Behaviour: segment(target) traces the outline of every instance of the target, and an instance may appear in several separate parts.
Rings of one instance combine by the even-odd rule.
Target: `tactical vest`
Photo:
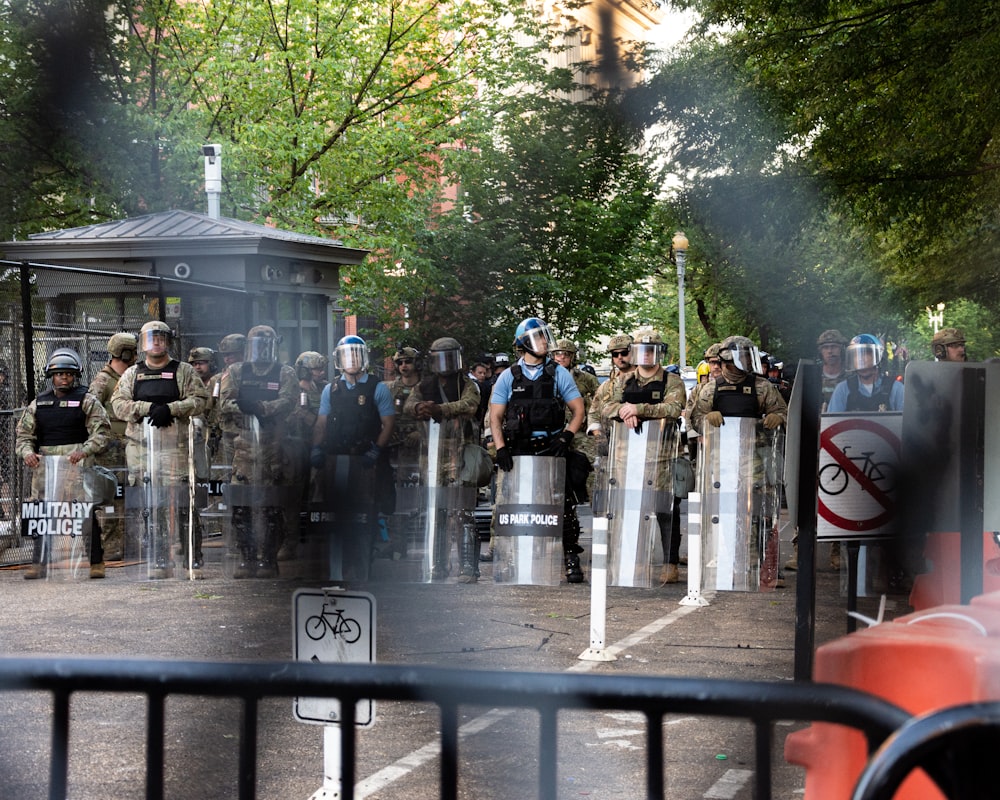
[[[330,412],[327,419],[325,444],[327,452],[332,455],[359,455],[366,451],[377,438],[381,431],[381,420],[374,397],[378,382],[370,377],[365,383],[357,383],[352,390],[338,384],[344,383],[338,379],[330,387]]]
[[[52,389],[45,391],[36,398],[36,443],[38,447],[74,444],[83,444],[89,437],[86,414],[82,404],[87,391],[85,387],[74,387],[68,394],[62,397],[57,397]]]
[[[239,398],[253,402],[273,401],[279,397],[280,386],[281,363],[274,363],[264,375],[255,374],[251,362],[242,362],[241,367],[239,394]]]
[[[756,391],[756,374],[748,373],[744,380],[736,384],[729,383],[722,377],[717,378],[712,409],[722,413],[723,417],[741,417],[754,418],[760,416],[760,409]]]
[[[506,408],[504,424],[504,436],[513,440],[522,439],[529,439],[534,431],[556,432],[563,428],[565,423],[565,402],[557,396],[555,377],[557,365],[552,361],[547,361],[536,380],[530,380],[524,375],[520,364],[516,364],[510,368],[513,380],[510,399]]]
[[[136,367],[133,395],[135,400],[145,401],[156,404],[166,404],[180,399],[180,393],[177,376],[178,361],[171,359],[169,363],[161,368],[151,368],[144,361]]]
[[[464,385],[465,377],[460,375],[446,376],[443,385],[438,375],[431,375],[421,381],[419,385],[422,399],[439,403],[448,402],[455,402],[460,399]]]
[[[870,396],[862,394],[859,388],[859,380],[857,375],[851,375],[847,378],[848,394],[846,402],[846,411],[876,412],[888,410],[892,386],[892,382],[882,378],[880,388]]]
[[[623,387],[622,403],[643,404],[655,404],[662,403],[666,392],[666,372],[660,379],[651,381],[641,386],[635,374],[631,375]]]

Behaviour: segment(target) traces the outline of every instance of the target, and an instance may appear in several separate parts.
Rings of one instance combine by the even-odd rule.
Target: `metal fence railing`
[[[180,695],[238,699],[242,704],[238,774],[231,778],[241,800],[256,798],[258,707],[263,698],[308,696],[339,699],[341,712],[341,798],[353,799],[357,782],[355,714],[356,702],[367,699],[436,704],[440,713],[440,798],[457,798],[460,707],[532,708],[539,714],[538,797],[546,800],[557,797],[558,712],[624,710],[644,715],[647,747],[643,797],[663,799],[665,754],[664,717],[672,713],[750,720],[755,732],[755,799],[772,797],[772,758],[774,725],[779,721],[822,721],[848,726],[864,733],[870,753],[910,719],[909,714],[883,700],[852,689],[827,684],[781,683],[686,678],[479,671],[390,664],[232,663],[62,658],[1,658],[0,663],[0,692],[41,690],[53,694],[49,798],[65,798],[67,791],[72,697],[76,692],[139,693],[148,697],[146,733],[146,798],[158,800],[164,796],[164,707],[167,696]]]

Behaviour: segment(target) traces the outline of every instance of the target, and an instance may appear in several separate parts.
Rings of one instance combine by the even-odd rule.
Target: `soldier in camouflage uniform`
[[[613,381],[617,376],[630,374],[634,369],[631,359],[632,336],[627,334],[617,334],[610,338],[607,347],[612,363],[608,381],[600,384],[591,401],[587,417],[587,435],[593,438],[596,454],[600,457],[606,456],[608,447],[606,426],[602,418],[602,408],[607,401],[613,388]]]
[[[388,447],[388,459],[392,469],[396,493],[396,511],[388,517],[389,541],[386,554],[397,560],[405,556],[407,548],[408,526],[415,510],[412,496],[419,479],[420,446],[421,436],[417,420],[412,413],[405,411],[407,401],[422,377],[422,362],[419,350],[405,346],[397,349],[392,359],[399,375],[387,384],[395,411],[395,422]]]
[[[111,400],[115,416],[126,421],[126,455],[129,485],[142,486],[150,466],[150,459],[157,459],[160,479],[167,486],[189,486],[192,456],[188,447],[188,428],[191,418],[203,414],[208,398],[206,388],[193,367],[172,357],[169,349],[173,338],[171,329],[162,321],[154,320],[142,325],[138,341],[144,360],[128,368],[119,380]],[[147,451],[146,426],[164,429],[176,426],[176,450],[172,452],[151,453]],[[166,578],[171,573],[165,548],[161,548],[149,576],[155,579]],[[197,527],[194,533],[193,571],[198,578],[203,563],[200,532]],[[181,552],[186,552],[188,538],[185,534],[187,515],[183,515],[181,522]],[[169,531],[167,520],[155,526],[157,531]]]
[[[223,337],[218,346],[217,351],[223,360],[223,371],[215,375],[211,380],[209,389],[212,400],[212,410],[211,415],[221,434],[221,453],[222,463],[229,468],[233,463],[235,440],[239,433],[239,428],[233,419],[224,419],[218,409],[223,374],[231,365],[242,362],[246,345],[246,337],[242,334],[234,333]]]
[[[126,422],[115,415],[111,403],[111,398],[119,380],[126,370],[135,363],[138,351],[137,339],[133,334],[122,332],[111,335],[107,345],[109,361],[94,378],[88,389],[102,404],[109,417],[111,432],[106,450],[96,458],[96,463],[113,471],[121,484],[126,482],[126,466],[125,443]],[[107,550],[115,554],[120,558],[124,541],[124,497],[115,499],[115,514],[112,518],[105,517],[103,524],[103,543]]]
[[[596,455],[596,443],[593,437],[588,436],[585,429],[581,428],[574,436],[573,449],[583,454],[586,460],[586,466],[578,457],[570,456],[567,464],[578,500],[582,503],[589,501],[590,489],[593,485],[593,470],[590,466]],[[600,385],[596,377],[580,368],[577,364],[578,349],[575,343],[565,338],[556,340],[556,347],[551,354],[554,361],[568,370],[571,374],[584,401],[585,414],[589,413],[590,406]],[[572,417],[571,412],[567,409],[567,424]]]
[[[288,417],[298,400],[298,385],[294,369],[278,362],[278,336],[271,326],[259,325],[251,328],[246,337],[246,349],[243,362],[228,366],[221,379],[220,413],[224,429],[235,427],[239,432],[235,439],[231,482],[239,486],[258,487],[262,489],[259,506],[234,505],[232,521],[239,555],[239,562],[233,578],[272,578],[278,575],[277,554],[283,538],[285,497],[289,491],[291,475],[283,443]]]
[[[609,381],[611,388],[600,412],[604,425],[623,424],[635,430],[644,420],[663,419],[676,422],[683,412],[687,401],[685,385],[679,376],[664,369],[662,363],[666,356],[667,350],[660,334],[652,329],[636,332],[631,347],[631,362],[635,368],[627,372],[621,372]],[[660,579],[661,584],[675,583],[679,580],[680,514],[680,499],[674,496],[672,512],[656,511],[664,559]],[[655,466],[653,478],[656,489],[665,493],[670,489],[672,478],[672,462],[677,456],[677,438],[671,437],[669,446],[662,448],[659,459]],[[625,487],[631,491],[640,487]],[[647,476],[652,465],[647,465]]]
[[[105,449],[110,435],[110,426],[107,414],[100,402],[79,383],[82,372],[81,361],[75,351],[63,347],[53,352],[46,365],[45,374],[52,382],[52,387],[30,403],[21,417],[16,428],[15,454],[30,469],[35,470],[32,479],[32,496],[44,500],[44,473],[38,467],[43,463],[40,456],[65,455],[72,464],[92,465],[93,458]],[[90,555],[90,578],[105,578],[101,530],[95,514],[92,524]],[[41,563],[42,540],[35,539],[32,563],[23,575],[26,580],[45,577],[47,566]]]
[[[420,424],[432,420],[441,424],[442,441],[439,450],[438,474],[433,484],[438,487],[463,487],[472,491],[457,493],[468,497],[469,506],[447,508],[444,536],[435,538],[437,552],[433,554],[432,579],[442,580],[448,576],[451,539],[456,540],[459,557],[459,583],[477,582],[479,574],[479,541],[474,522],[475,486],[462,482],[463,445],[479,443],[479,425],[476,419],[480,402],[479,385],[463,372],[461,345],[453,337],[441,337],[434,341],[428,353],[428,360],[431,374],[418,383],[404,406],[404,413],[411,414]]]
[[[328,382],[328,358],[317,351],[305,351],[297,356],[294,367],[298,383],[298,395],[297,402],[287,420],[287,432],[284,441],[290,473],[289,484],[292,489],[289,494],[283,538],[277,557],[280,562],[290,560],[295,557],[300,531],[300,512],[309,505],[311,486],[309,457],[313,430],[317,418],[322,391]]]

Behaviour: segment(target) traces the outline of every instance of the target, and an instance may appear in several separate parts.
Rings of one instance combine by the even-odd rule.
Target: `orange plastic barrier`
[[[930,572],[915,577],[909,600],[911,607],[918,611],[933,608],[945,603],[961,603],[960,536],[958,532],[928,533],[923,555],[933,565]],[[983,533],[983,593],[1000,592],[1000,549],[989,531]]]
[[[975,598],[971,605],[946,605],[917,612],[880,625],[855,632],[817,649],[814,673],[815,681],[844,685],[877,695],[915,714],[971,702],[1000,700],[1000,592]],[[785,761],[807,768],[805,800],[848,800],[867,759],[864,736],[850,728],[818,722],[785,738]],[[915,772],[905,781],[896,796],[897,800],[936,800],[944,797],[922,772]]]

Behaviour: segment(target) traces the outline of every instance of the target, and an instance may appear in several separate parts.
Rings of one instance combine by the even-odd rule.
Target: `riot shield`
[[[224,524],[223,575],[228,578],[273,578],[278,576],[277,553],[282,539],[288,488],[282,484],[283,462],[280,443],[261,429],[260,421],[253,415],[244,415],[239,435],[235,438],[231,480],[224,488],[225,503],[230,513]]]
[[[562,581],[564,560],[562,540],[565,494],[565,459],[548,456],[515,456],[513,470],[498,473],[497,497],[494,512],[494,582],[530,585],[557,585]]]
[[[771,431],[765,429],[759,420],[750,418],[727,418],[723,427],[716,428],[706,424],[703,439],[703,456],[700,463],[702,495],[703,585],[706,589],[748,591],[768,591],[774,589],[778,570],[778,522],[781,492],[780,480],[783,472],[784,433],[782,429]]]
[[[38,576],[52,581],[69,581],[89,578],[89,570],[92,535],[97,535],[94,513],[107,492],[99,491],[90,474],[92,470],[81,463],[71,464],[68,456],[58,455],[40,456],[40,465],[25,476],[25,485],[31,485],[31,497],[21,503],[21,535],[32,542],[32,563],[38,571]]]
[[[131,580],[138,581],[198,577],[189,573],[190,559],[188,555],[194,547],[194,527],[190,523],[192,508],[191,466],[187,427],[177,423],[160,429],[147,423],[142,424],[142,443],[130,442],[129,485],[125,491],[125,509],[126,517],[124,551],[125,574]]]
[[[476,502],[476,487],[462,484],[461,477],[465,421],[460,419],[445,419],[440,422],[430,421],[422,423],[422,442],[420,458],[421,508],[423,525],[419,533],[419,539],[411,543],[411,558],[419,561],[419,581],[443,580],[458,575],[463,567],[478,571],[478,539],[476,535],[473,512]],[[453,559],[452,540],[457,544],[458,560]]]
[[[650,588],[653,584],[653,556],[660,529],[658,515],[667,515],[665,524],[669,526],[674,501],[672,460],[677,454],[677,426],[673,419],[644,420],[635,430],[620,421],[612,425],[609,455],[608,532],[608,585]]]

